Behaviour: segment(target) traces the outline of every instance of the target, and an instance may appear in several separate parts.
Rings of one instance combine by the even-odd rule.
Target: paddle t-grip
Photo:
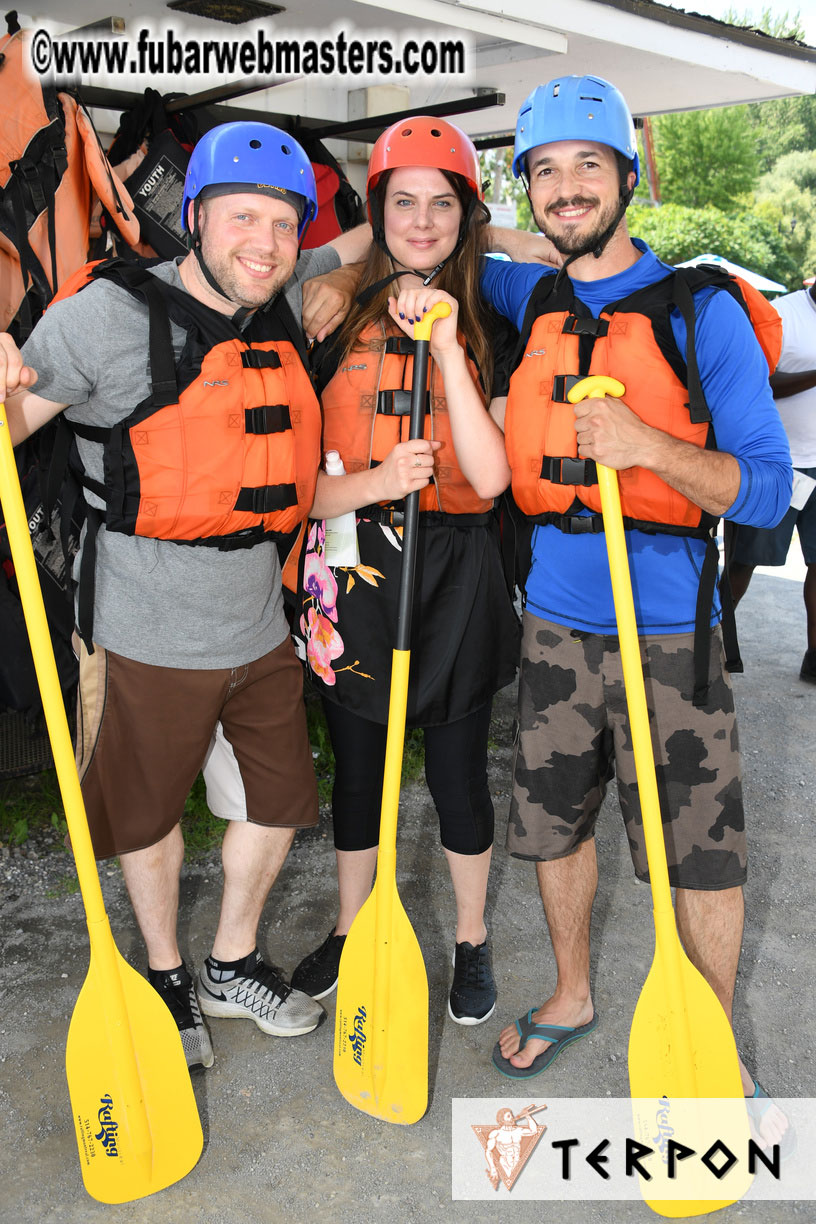
[[[624,385],[616,379],[609,376],[597,375],[591,375],[582,379],[573,386],[568,393],[568,400],[574,404],[588,398],[602,398],[606,396],[617,398],[623,397],[625,390]]]
[[[433,324],[437,319],[448,317],[451,312],[451,306],[446,302],[438,302],[414,324],[414,341],[430,341]]]

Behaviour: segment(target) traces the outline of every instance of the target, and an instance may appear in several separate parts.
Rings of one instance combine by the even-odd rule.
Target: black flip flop
[[[526,1015],[515,1022],[521,1039],[518,1052],[522,1050],[530,1038],[538,1038],[552,1042],[550,1046],[534,1059],[528,1067],[518,1068],[502,1056],[499,1043],[495,1045],[492,1056],[493,1065],[506,1077],[516,1079],[532,1078],[545,1070],[567,1045],[591,1032],[597,1026],[597,1012],[586,1025],[575,1027],[547,1024],[537,1024],[531,1019],[536,1008],[531,1008]]]

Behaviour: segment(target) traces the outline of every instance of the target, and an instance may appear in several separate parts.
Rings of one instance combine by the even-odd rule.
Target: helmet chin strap
[[[561,266],[557,274],[555,286],[557,289],[567,269],[573,262],[591,253],[596,260],[601,257],[606,246],[616,231],[620,222],[623,218],[634,194],[634,188],[626,188],[621,184],[618,210],[609,225],[598,238],[594,238],[579,249],[571,253]],[[522,180],[532,212],[533,207],[528,184],[524,176]]]
[[[193,202],[193,227],[190,237],[190,246],[203,276],[210,287],[222,298],[236,306],[233,300],[220,285],[205,261],[203,255],[199,222],[200,200],[197,196]],[[238,306],[232,318],[236,326],[241,326],[247,317],[255,310],[267,310],[277,296],[277,293],[260,307],[254,308],[242,306]]]
[[[211,288],[220,296],[228,301],[232,301],[220,285],[204,260],[201,244],[200,221],[200,198],[196,197],[193,202],[193,227],[190,237],[190,245],[204,278]]]

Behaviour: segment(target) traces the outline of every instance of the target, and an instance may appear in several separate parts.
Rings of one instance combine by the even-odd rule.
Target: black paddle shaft
[[[403,535],[403,550],[398,599],[398,615],[395,648],[401,651],[409,651],[410,645],[418,528],[419,490],[406,495]],[[426,387],[430,341],[416,339],[413,366],[409,438],[415,441],[423,436],[427,399]]]

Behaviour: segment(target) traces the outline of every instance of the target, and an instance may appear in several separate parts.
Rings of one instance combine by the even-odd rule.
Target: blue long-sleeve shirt
[[[772,527],[780,520],[790,504],[792,473],[788,443],[769,387],[767,364],[744,312],[729,294],[708,289],[695,293],[697,362],[719,449],[736,457],[740,468],[740,489],[725,518],[759,527]],[[532,565],[527,582],[527,606],[535,615],[590,632],[616,632],[615,617],[604,535],[566,535],[553,526],[535,528]],[[705,550],[704,540],[627,531],[627,544],[639,630],[655,634],[693,631],[700,571]],[[572,281],[576,295],[596,318],[603,307],[665,277],[670,269],[640,240],[632,240],[642,254],[636,263],[617,275],[595,281]],[[528,299],[541,275],[553,274],[537,266],[486,259],[481,281],[483,293],[499,312],[521,327]],[[686,327],[678,311],[670,317],[679,352],[686,355]],[[716,602],[712,610],[712,624],[720,617]]]

